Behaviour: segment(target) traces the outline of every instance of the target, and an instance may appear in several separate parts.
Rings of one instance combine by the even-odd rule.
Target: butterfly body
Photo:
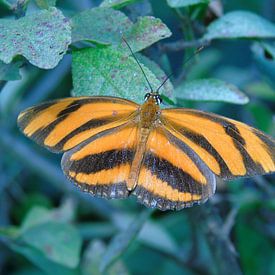
[[[138,130],[138,134],[137,132],[139,142],[138,142],[136,150],[133,161],[131,167],[129,177],[127,181],[127,189],[130,191],[134,190],[137,184],[138,178],[143,161],[146,148],[146,144],[149,136],[153,128],[155,128],[158,123],[160,123],[159,119],[160,117],[160,108],[155,97],[149,95],[145,103],[141,105],[137,112]]]
[[[146,101],[141,105],[125,99],[113,97],[80,97],[61,99],[35,106],[24,111],[18,116],[18,123],[24,134],[54,152],[63,152],[62,163],[62,168],[66,176],[84,190],[94,195],[107,198],[126,198],[132,194],[136,196],[139,201],[149,207],[156,207],[162,210],[173,209],[180,209],[204,202],[215,193],[217,177],[225,179],[270,173],[275,171],[275,143],[272,138],[253,128],[240,122],[213,114],[191,109],[160,109],[159,104],[162,98],[156,93],[148,93],[146,97]]]

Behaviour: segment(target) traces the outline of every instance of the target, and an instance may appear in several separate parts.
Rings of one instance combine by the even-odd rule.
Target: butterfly
[[[58,153],[64,153],[61,163],[64,174],[73,182],[83,190],[100,197],[108,198],[126,198],[132,194],[136,196],[137,200],[148,207],[154,207],[164,210],[173,209],[177,210],[204,202],[215,193],[217,178],[228,180],[235,178],[266,174],[275,171],[275,140],[260,131],[240,122],[211,113],[185,108],[160,109],[161,97],[158,92],[150,92],[145,95],[145,102],[141,105],[126,99],[114,97],[95,96],[89,97],[73,97],[47,102],[30,108],[20,113],[18,120],[18,124],[24,134],[49,150]]]

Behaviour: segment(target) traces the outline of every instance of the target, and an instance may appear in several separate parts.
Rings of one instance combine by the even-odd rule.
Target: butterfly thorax
[[[142,128],[151,129],[159,118],[160,114],[160,108],[153,97],[150,97],[142,106],[141,104],[140,113],[140,128]]]

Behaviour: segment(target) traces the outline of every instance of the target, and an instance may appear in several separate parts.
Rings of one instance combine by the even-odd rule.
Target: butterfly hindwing
[[[21,113],[18,118],[18,124],[25,135],[31,138],[41,145],[46,147],[52,151],[57,152],[61,152],[66,151],[76,146],[87,139],[98,133],[108,129],[116,127],[125,123],[136,110],[138,106],[136,103],[123,99],[112,97],[73,97],[44,103],[28,109]]]
[[[147,143],[146,151],[144,155],[143,164],[140,171],[137,185],[134,192],[140,202],[149,207],[156,207],[162,210],[173,209],[180,209],[191,206],[196,203],[200,203],[206,201],[210,196],[214,194],[216,186],[216,180],[215,176],[194,151],[187,145],[167,131],[166,129],[160,126],[153,130],[150,134]]]
[[[231,179],[237,177],[257,175],[269,173],[275,171],[275,144],[274,140],[263,133],[243,123],[217,115],[200,111],[188,109],[166,109],[162,111],[162,122],[165,126],[167,130],[193,149],[210,169],[218,176],[224,179]]]
[[[77,146],[71,150],[64,153],[62,160],[62,167],[65,174],[68,178],[79,186],[83,190],[97,196],[108,198],[124,198],[129,196],[129,192],[127,189],[127,182],[129,175],[132,162],[135,152],[137,141],[137,133],[138,129],[135,124],[129,123],[112,129],[106,130],[96,135]]]

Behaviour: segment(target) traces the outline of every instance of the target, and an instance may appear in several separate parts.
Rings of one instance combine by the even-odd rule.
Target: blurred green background
[[[90,95],[109,94],[140,100],[148,88],[137,66],[127,64],[114,81],[119,88],[111,91],[109,86],[103,88],[101,75],[93,72],[112,65],[108,59],[102,58],[103,52],[109,49],[112,57],[129,54],[128,48],[122,48],[117,39],[124,27],[120,21],[121,13],[116,14],[112,26],[103,13],[97,21],[89,15],[79,18],[79,13],[102,5],[119,10],[134,23],[140,17],[153,16],[162,20],[162,32],[155,35],[150,27],[160,22],[150,22],[127,33],[126,38],[138,54],[139,60],[147,67],[150,80],[156,85],[168,74],[173,74],[163,91],[166,105],[190,107],[213,112],[243,121],[271,135],[275,135],[274,119],[275,99],[275,0],[230,1],[170,0],[133,1],[127,0],[94,1],[90,0],[66,1],[42,0],[32,1],[10,1],[0,0],[0,221],[0,274],[206,274],[275,274],[275,195],[274,174],[218,183],[216,194],[205,204],[176,212],[146,209],[133,198],[107,201],[81,192],[64,178],[60,166],[61,155],[55,155],[24,137],[17,128],[16,119],[19,112],[28,107],[46,100],[84,94]],[[47,18],[49,24],[56,22],[49,36],[42,38],[49,41],[49,45],[42,45],[40,50],[23,58],[20,51],[24,48],[27,53],[40,34],[32,29],[49,7],[55,5],[62,14]],[[59,27],[58,16],[71,18],[75,32],[72,43],[66,40],[66,30]],[[184,66],[184,61],[193,54],[197,47],[208,44],[205,49]],[[221,22],[227,13],[239,11],[243,12]],[[28,37],[17,42],[16,37],[26,32]],[[24,25],[20,25],[23,18],[31,18]],[[31,21],[34,14],[39,14],[37,21]],[[146,38],[138,44],[138,35]],[[137,82],[127,81],[134,75]],[[220,22],[220,30],[212,24]],[[62,19],[62,26],[71,24]],[[27,34],[33,31],[33,37]],[[88,48],[86,57],[84,48]]]

